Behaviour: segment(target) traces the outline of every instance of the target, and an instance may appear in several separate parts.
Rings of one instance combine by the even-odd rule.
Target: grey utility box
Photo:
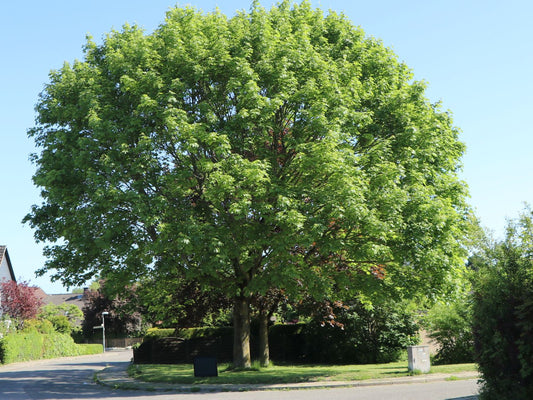
[[[407,348],[408,354],[408,370],[413,371],[417,370],[423,373],[428,373],[430,370],[430,359],[429,346],[410,346]]]

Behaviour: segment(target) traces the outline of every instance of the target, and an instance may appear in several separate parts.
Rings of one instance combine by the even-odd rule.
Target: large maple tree
[[[424,84],[413,80],[412,72],[378,40],[368,37],[343,16],[284,1],[268,11],[255,2],[250,12],[240,12],[230,19],[218,12],[204,14],[192,8],[173,8],[157,30],[148,35],[135,25],[108,34],[102,44],[87,41],[84,59],[52,72],[37,105],[37,125],[29,133],[41,151],[33,157],[37,168],[33,182],[42,189],[43,204],[34,206],[25,220],[35,229],[36,239],[49,243],[45,251],[48,260],[41,272],[51,271],[67,285],[79,285],[98,274],[115,280],[134,281],[146,275],[178,276],[221,288],[234,301],[235,365],[250,366],[249,327],[251,298],[278,287],[288,296],[329,297],[391,295],[438,295],[463,266],[461,240],[467,213],[465,185],[457,176],[464,147],[448,113],[426,100]]]

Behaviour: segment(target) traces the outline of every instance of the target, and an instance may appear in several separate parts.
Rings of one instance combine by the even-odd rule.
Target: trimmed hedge
[[[35,330],[26,330],[9,334],[0,340],[0,364],[6,364],[16,362],[71,356],[97,354],[102,352],[102,345],[98,344],[82,345],[76,344],[70,335],[59,333],[42,333]]]
[[[233,333],[233,327],[200,327],[196,328],[184,328],[180,329],[168,328],[152,328],[148,329],[144,339],[176,337],[186,340],[191,339],[211,337],[220,337],[234,334]]]
[[[177,331],[173,328],[166,328],[162,329],[158,328],[149,328],[146,333],[145,338],[157,338],[170,337],[174,337],[175,335],[175,331]]]
[[[189,328],[176,330],[175,335],[176,336],[185,340],[193,339],[206,338],[216,338],[228,336],[233,336],[233,327],[200,327],[198,328]]]
[[[415,344],[417,327],[406,313],[395,313],[389,308],[387,319],[378,317],[373,313],[358,311],[358,318],[347,318],[346,330],[328,326],[322,327],[317,323],[271,326],[269,330],[269,339],[270,359],[275,362],[347,364],[356,363],[383,363],[397,360],[407,345]],[[172,364],[189,363],[197,356],[215,356],[219,362],[232,361],[233,327],[222,327],[220,328],[197,328],[181,329],[176,331],[169,329],[151,330],[140,346],[134,348],[134,363]],[[257,332],[252,328],[251,337],[251,354],[253,359],[257,359],[259,355]],[[374,321],[375,332],[371,333],[357,325],[362,322]]]
[[[229,327],[211,328],[213,327],[204,327],[200,328],[189,328],[176,330],[172,329],[149,329],[142,343],[138,347],[134,346],[134,363],[143,363],[171,364],[192,362],[196,356],[215,356],[218,361],[231,361],[232,357],[233,333],[233,328]]]

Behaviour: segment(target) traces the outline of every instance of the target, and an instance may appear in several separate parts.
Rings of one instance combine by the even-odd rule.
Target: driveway
[[[444,381],[437,382],[370,386],[366,387],[279,391],[264,391],[205,393],[182,393],[114,390],[94,383],[93,378],[95,372],[110,366],[122,366],[130,361],[132,355],[131,350],[118,350],[99,355],[46,360],[0,366],[0,400],[74,400],[95,399],[99,400],[114,399],[155,400],[238,400],[242,399],[253,400],[273,399],[286,400],[322,400],[327,397],[337,400],[381,400],[385,399],[404,400],[471,400],[478,390],[476,380]]]

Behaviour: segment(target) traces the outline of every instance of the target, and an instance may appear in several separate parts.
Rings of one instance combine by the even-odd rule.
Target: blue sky
[[[507,218],[515,218],[526,202],[533,203],[533,77],[533,3],[525,0],[489,1],[447,0],[400,1],[312,0],[312,6],[344,12],[355,25],[361,26],[367,35],[379,38],[399,56],[414,72],[415,78],[428,82],[427,95],[431,101],[441,101],[444,107],[453,113],[455,125],[462,130],[461,139],[467,146],[462,177],[469,185],[471,197],[470,202],[484,226],[501,238]],[[34,106],[51,69],[59,68],[65,62],[83,58],[82,48],[86,34],[91,34],[97,42],[112,29],[120,29],[125,22],[136,23],[150,33],[162,22],[166,11],[177,3],[163,0],[92,0],[86,1],[56,0],[0,2],[0,49],[2,53],[0,68],[0,169],[2,180],[0,199],[0,244],[7,245],[16,275],[41,287],[48,293],[64,292],[61,283],[51,283],[47,277],[35,278],[34,271],[43,265],[42,246],[35,243],[31,228],[20,223],[33,204],[41,203],[39,192],[30,181],[35,168],[27,158],[35,149],[25,133],[34,123]],[[249,10],[251,0],[217,1],[199,0],[177,4],[190,4],[206,12],[212,11],[217,7],[229,17],[237,10]],[[265,0],[260,3],[268,9],[274,2]]]

